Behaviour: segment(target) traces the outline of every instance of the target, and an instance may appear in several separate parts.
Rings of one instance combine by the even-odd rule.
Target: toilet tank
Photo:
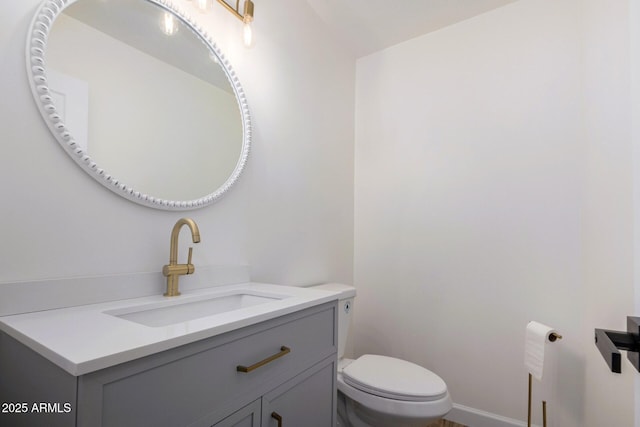
[[[337,293],[339,302],[338,307],[338,360],[344,356],[346,342],[348,335],[353,312],[353,305],[356,294],[356,289],[352,286],[336,283],[328,283],[325,284],[313,286],[314,289],[318,289],[335,292]]]

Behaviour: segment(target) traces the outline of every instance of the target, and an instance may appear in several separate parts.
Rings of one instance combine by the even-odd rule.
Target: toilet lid
[[[407,361],[390,357],[375,355],[363,355],[344,368],[342,372],[344,381],[348,384],[367,393],[391,399],[409,401],[423,401],[436,400],[443,397],[447,391],[446,385],[442,379],[432,372],[420,366]]]

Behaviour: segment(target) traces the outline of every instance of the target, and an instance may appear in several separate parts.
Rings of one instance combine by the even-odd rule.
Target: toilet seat
[[[428,402],[442,399],[447,396],[447,387],[443,380],[432,372],[420,366],[404,360],[385,356],[367,354],[362,356],[349,364],[342,369],[342,376],[345,383],[363,392],[388,399],[409,402]]]
[[[442,417],[448,413],[452,408],[452,401],[448,392],[439,399],[422,402],[391,399],[375,395],[361,390],[346,383],[342,371],[337,374],[337,387],[339,391],[349,399],[364,407],[369,408],[377,414],[385,414],[391,416],[398,416],[412,418],[432,419],[434,420]],[[353,408],[354,404],[346,406]]]

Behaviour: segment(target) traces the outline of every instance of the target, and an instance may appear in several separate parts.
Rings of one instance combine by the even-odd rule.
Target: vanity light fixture
[[[215,0],[222,6],[243,22],[243,41],[246,47],[251,47],[253,39],[251,24],[254,18],[254,4],[252,0],[244,0],[242,12],[240,10],[240,0],[235,0],[235,7],[233,6],[225,0]],[[211,6],[211,0],[194,0],[195,7],[201,12],[206,12]]]
[[[251,24],[254,18],[254,4],[252,0],[244,0],[243,13],[240,13],[240,0],[236,0],[235,8],[224,0],[215,0],[220,4],[226,8],[226,9],[243,22],[244,26],[243,33],[243,40],[246,47],[251,47],[253,39]]]

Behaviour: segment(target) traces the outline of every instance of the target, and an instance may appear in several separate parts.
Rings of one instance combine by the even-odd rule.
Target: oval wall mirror
[[[215,202],[236,182],[244,167],[249,153],[251,131],[248,107],[243,90],[231,66],[208,35],[183,12],[165,0],[46,0],[37,11],[32,22],[27,43],[27,68],[33,95],[43,117],[56,139],[66,151],[88,174],[116,193],[132,201],[158,209],[183,210],[200,208]]]

